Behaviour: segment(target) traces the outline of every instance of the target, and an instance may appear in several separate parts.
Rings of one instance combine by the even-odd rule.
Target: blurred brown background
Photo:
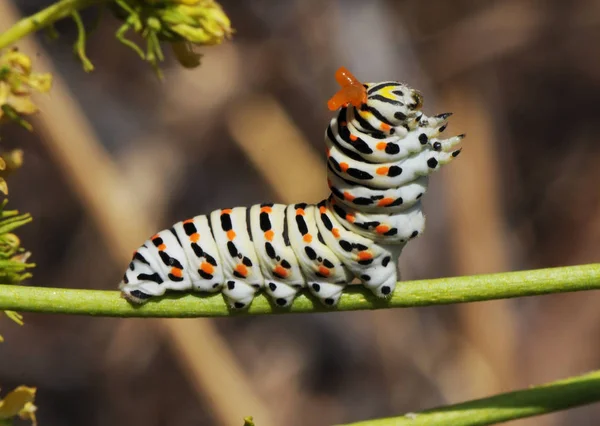
[[[424,235],[407,246],[401,259],[403,280],[591,263],[600,261],[600,4],[597,0],[415,1],[221,1],[237,32],[231,42],[205,50],[201,68],[185,71],[169,57],[163,83],[129,50],[112,37],[119,24],[108,13],[88,42],[88,53],[97,70],[87,75],[71,53],[76,29],[71,21],[58,22],[59,40],[51,42],[41,34],[20,45],[38,55],[38,67],[56,72],[57,82],[50,96],[40,101],[43,109],[33,135],[13,126],[2,128],[2,144],[25,149],[25,166],[9,180],[11,207],[32,213],[35,220],[20,233],[38,266],[30,285],[115,290],[132,250],[151,234],[179,220],[217,208],[261,202],[316,202],[326,195],[323,137],[330,115],[325,102],[337,89],[333,74],[343,64],[363,81],[398,79],[422,91],[427,115],[453,111],[447,134],[467,133],[462,157],[433,177],[424,203],[429,225]],[[26,314],[24,328],[3,320],[0,329],[6,340],[0,348],[0,382],[4,391],[19,383],[38,387],[39,425],[242,425],[242,416],[254,415],[258,425],[330,425],[415,411],[554,380],[600,367],[600,294],[591,292],[442,307],[366,312],[182,321],[92,318]],[[599,404],[514,423],[520,425],[599,425]],[[2,0],[0,32],[9,26],[17,13],[32,14],[50,1]],[[87,10],[84,21],[91,24],[95,13]]]

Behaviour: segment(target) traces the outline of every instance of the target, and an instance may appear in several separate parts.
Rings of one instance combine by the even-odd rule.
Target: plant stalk
[[[10,46],[22,38],[31,33],[47,27],[60,19],[70,16],[74,12],[99,3],[105,2],[108,0],[61,0],[28,17],[21,19],[10,28],[4,31],[0,31],[0,49]]]
[[[123,299],[118,291],[109,291],[0,285],[0,310],[13,310],[24,312],[120,317],[177,317],[181,318],[292,313],[328,312],[428,306],[540,295],[546,294],[600,289],[600,263],[584,265],[471,276],[400,282],[391,297],[385,301],[377,298],[361,286],[348,286],[336,308],[326,308],[305,292],[296,299],[289,309],[275,307],[264,294],[258,294],[247,311],[229,311],[220,294],[206,295],[174,292],[159,298],[152,299],[142,306],[135,306]]]
[[[500,394],[490,397],[442,407],[415,413],[409,413],[399,417],[371,420],[339,426],[439,426],[445,425],[460,426],[475,426],[495,424],[501,422],[544,414],[575,407],[600,401],[600,370],[590,373],[514,392]]]

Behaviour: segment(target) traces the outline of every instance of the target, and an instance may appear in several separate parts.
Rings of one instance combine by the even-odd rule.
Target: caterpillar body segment
[[[457,147],[465,135],[441,139],[440,135],[446,128],[450,112],[429,117],[422,113],[423,98],[419,93],[402,83],[391,81],[362,84],[343,67],[335,76],[342,87],[329,102],[330,109],[339,111],[329,124],[325,133],[328,184],[331,196],[316,204],[301,203],[289,205],[266,203],[249,206],[221,209],[180,222],[150,238],[135,253],[119,286],[124,297],[134,303],[142,303],[169,290],[179,291],[222,292],[229,306],[235,309],[245,309],[262,289],[277,306],[288,307],[300,291],[305,288],[327,306],[336,306],[347,284],[356,278],[377,296],[384,298],[393,293],[398,279],[397,260],[407,242],[422,234],[426,226],[421,199],[426,192],[431,174],[457,157],[460,151]]]

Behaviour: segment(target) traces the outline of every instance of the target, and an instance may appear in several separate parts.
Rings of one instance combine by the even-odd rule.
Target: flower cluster
[[[169,43],[179,62],[185,67],[192,68],[199,65],[201,55],[194,51],[195,46],[220,44],[226,39],[230,37],[233,31],[229,19],[219,4],[212,0],[115,0],[111,5],[111,9],[116,17],[124,22],[117,32],[117,39],[134,50],[157,69],[158,62],[164,60],[164,55],[159,42],[165,42]],[[133,30],[144,38],[146,42],[145,50],[124,36],[129,30]]]
[[[0,55],[0,120],[11,119],[17,122],[30,131],[32,126],[22,117],[35,113],[38,109],[31,97],[32,93],[37,92],[44,93],[50,90],[52,83],[52,78],[51,74],[45,73],[38,73],[32,72],[32,63],[30,58],[26,55],[13,48]],[[2,171],[5,167],[0,167]]]

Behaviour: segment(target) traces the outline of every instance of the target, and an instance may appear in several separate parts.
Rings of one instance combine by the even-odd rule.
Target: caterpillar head
[[[422,114],[420,110],[423,105],[423,97],[419,92],[400,82],[394,81],[389,81],[373,83],[360,83],[346,68],[342,67],[336,72],[336,79],[342,88],[328,101],[328,108],[333,111],[341,107],[354,107],[356,112],[354,114],[362,123],[363,130],[370,132],[388,132],[391,128],[404,127],[413,127]]]

